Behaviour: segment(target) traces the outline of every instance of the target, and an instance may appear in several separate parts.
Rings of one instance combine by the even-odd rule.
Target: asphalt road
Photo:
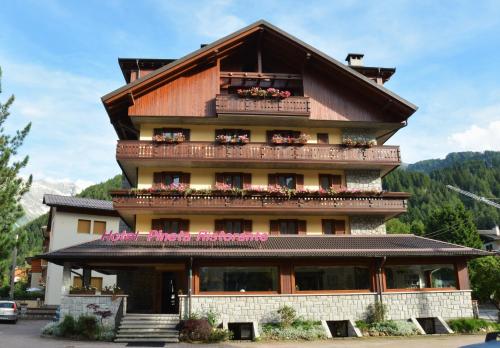
[[[208,347],[213,348],[269,348],[273,347],[280,348],[303,348],[306,346],[309,348],[325,348],[329,347],[340,348],[344,347],[353,348],[377,348],[379,347],[390,348],[402,347],[407,348],[430,348],[434,347],[443,348],[454,348],[470,344],[484,342],[484,335],[453,335],[451,336],[420,336],[409,338],[373,338],[339,339],[325,341],[305,342],[235,342],[220,344],[200,345],[202,344],[167,344],[164,348],[204,348]],[[107,348],[130,347],[153,347],[145,345],[137,346],[138,345],[130,346],[123,344],[100,342],[87,342],[53,339],[40,337],[40,330],[48,321],[38,321],[20,320],[16,325],[4,323],[0,323],[0,348]]]

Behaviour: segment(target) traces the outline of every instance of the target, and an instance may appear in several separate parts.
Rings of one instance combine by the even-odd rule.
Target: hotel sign
[[[181,231],[178,233],[168,233],[161,230],[152,230],[147,233],[133,232],[122,231],[114,233],[111,231],[102,235],[100,240],[114,242],[138,241],[140,235],[146,235],[146,242],[188,242],[192,241],[211,242],[219,241],[220,242],[240,242],[255,241],[264,242],[268,240],[269,236],[267,233],[258,232],[226,233],[224,231],[216,232],[201,231],[197,234],[192,234],[188,232]]]

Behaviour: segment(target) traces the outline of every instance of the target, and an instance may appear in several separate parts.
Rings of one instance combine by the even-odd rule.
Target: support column
[[[68,295],[69,293],[70,288],[71,284],[71,264],[66,262],[63,265],[62,284],[61,295],[64,296]]]
[[[91,269],[88,268],[84,268],[83,271],[83,277],[82,282],[84,287],[89,287],[91,283]]]

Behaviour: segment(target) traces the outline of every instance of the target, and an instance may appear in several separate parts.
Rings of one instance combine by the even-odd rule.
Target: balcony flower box
[[[156,143],[181,143],[185,141],[186,139],[184,134],[182,133],[174,133],[173,136],[167,136],[160,134],[154,135],[152,140]]]
[[[120,288],[118,286],[114,285],[115,286],[106,286],[102,289],[101,294],[102,295],[124,295],[124,291]]]
[[[288,91],[281,91],[275,88],[270,88],[264,89],[257,87],[253,87],[248,89],[238,89],[237,92],[238,96],[242,98],[265,99],[263,98],[274,99],[285,99],[291,96],[291,93]]]
[[[307,143],[310,138],[310,136],[304,133],[302,133],[297,137],[285,137],[279,134],[274,134],[272,137],[271,142],[276,145],[303,145]]]
[[[70,289],[69,294],[74,295],[95,295],[96,293],[96,288],[92,287],[70,287]]]
[[[345,137],[342,142],[344,146],[349,147],[365,147],[369,148],[377,145],[377,141],[375,139],[357,138]]]
[[[216,142],[219,144],[228,144],[243,145],[248,143],[249,139],[247,135],[246,134],[244,135],[232,135],[234,136],[228,135],[218,135],[216,138]]]

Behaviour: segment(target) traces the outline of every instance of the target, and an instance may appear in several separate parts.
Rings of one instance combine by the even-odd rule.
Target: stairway
[[[154,342],[175,343],[179,342],[179,332],[177,328],[179,321],[179,314],[127,314],[122,319],[114,342],[124,343],[135,342]]]

